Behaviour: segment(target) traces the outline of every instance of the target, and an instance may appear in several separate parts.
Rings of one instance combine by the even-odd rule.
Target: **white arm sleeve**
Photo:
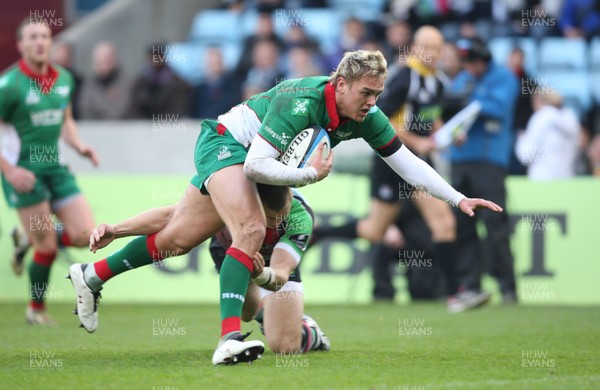
[[[310,184],[316,182],[318,177],[317,172],[313,167],[301,168],[288,167],[277,160],[280,154],[277,150],[260,136],[256,136],[253,140],[247,155],[244,166],[244,172],[247,178],[258,183],[283,186],[300,186]]]
[[[388,157],[382,157],[385,162],[398,174],[409,183],[413,186],[427,191],[437,198],[449,203],[457,208],[459,202],[466,197],[456,190],[450,185],[430,166],[425,162],[416,156],[403,144],[400,149]]]

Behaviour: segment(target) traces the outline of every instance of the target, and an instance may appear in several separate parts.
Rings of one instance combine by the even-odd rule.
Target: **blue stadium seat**
[[[240,40],[243,35],[243,31],[241,22],[242,16],[236,13],[225,10],[206,10],[197,14],[192,23],[189,37],[190,41],[196,41],[200,42],[206,40],[225,42],[225,41],[236,42]]]
[[[597,70],[590,75],[590,79],[592,88],[592,96],[596,104],[596,105],[600,105],[600,69]]]
[[[242,16],[241,24],[242,28],[242,38],[244,38],[255,33],[257,27],[258,19],[258,13],[254,10],[247,10]],[[273,21],[273,25],[275,26],[275,21]]]
[[[322,49],[327,52],[334,46],[338,39],[343,21],[340,17],[339,13],[330,9],[325,9],[316,8],[312,9],[298,9],[294,10],[286,9],[277,9],[273,14],[273,21],[276,33],[280,36],[284,36],[287,31],[292,24],[300,25],[304,27],[308,35],[318,40],[321,44]]]
[[[591,107],[592,99],[592,89],[590,83],[590,77],[588,73],[583,71],[574,72],[572,71],[550,71],[540,73],[538,79],[538,83],[542,87],[548,87],[555,90],[562,95],[566,105],[574,109],[578,113],[579,118],[583,118],[584,113]]]
[[[600,71],[600,37],[596,37],[592,39],[589,48],[589,65],[592,70],[596,70]],[[594,84],[597,86],[599,84]]]
[[[506,65],[510,52],[514,47],[519,47],[524,51],[525,59],[525,69],[529,75],[536,76],[538,69],[538,49],[534,39],[532,38],[518,38],[500,37],[498,38],[493,38],[488,44],[494,60],[498,64]]]
[[[238,62],[241,51],[241,46],[236,43],[216,44],[209,42],[202,43],[192,42],[186,42],[184,43],[172,43],[169,45],[177,54],[177,59],[169,63],[170,67],[181,77],[193,85],[198,84],[202,79],[204,75],[204,53],[212,46],[219,46],[223,53],[224,65],[227,70],[233,69]]]
[[[376,21],[381,19],[381,16],[385,2],[385,0],[328,0],[327,4],[329,8],[337,10],[343,19],[352,16],[364,21]]]
[[[541,41],[539,49],[539,55],[540,61],[539,63],[540,71],[557,70],[582,70],[587,68],[587,46],[584,39],[572,39],[549,37],[551,38],[545,38]]]

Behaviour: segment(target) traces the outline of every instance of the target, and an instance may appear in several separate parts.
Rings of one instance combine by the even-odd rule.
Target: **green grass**
[[[92,336],[77,327],[77,318],[70,314],[73,305],[51,305],[50,310],[60,325],[52,327],[33,327],[24,324],[24,305],[2,303],[0,307],[0,389],[232,389],[236,388],[261,389],[497,389],[600,389],[600,337],[598,329],[600,314],[599,308],[547,307],[492,307],[452,316],[439,304],[344,306],[307,306],[307,312],[317,320],[332,341],[332,352],[280,357],[269,351],[253,365],[243,364],[231,367],[212,367],[211,358],[218,336],[218,307],[202,305],[100,305],[100,328]],[[176,330],[184,334],[167,336],[153,335],[166,331],[153,329],[153,321],[177,321]],[[529,357],[531,367],[523,367],[523,353],[534,353],[539,357]],[[244,329],[255,329],[253,336],[262,337],[255,324],[246,325]],[[29,360],[32,353],[49,357]],[[36,363],[55,367],[34,368]]]

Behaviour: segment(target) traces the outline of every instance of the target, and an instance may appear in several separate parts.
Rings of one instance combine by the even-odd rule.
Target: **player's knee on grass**
[[[269,338],[269,334],[266,334],[267,342],[269,347],[273,352],[278,353],[300,352],[301,350],[302,335],[301,334],[300,326],[299,325],[297,331],[292,331],[289,329],[284,333],[280,333]]]

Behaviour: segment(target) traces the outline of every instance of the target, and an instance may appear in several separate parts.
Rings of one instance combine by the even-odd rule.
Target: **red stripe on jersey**
[[[33,260],[36,264],[41,265],[46,267],[50,267],[55,259],[57,254],[56,251],[43,253],[44,252],[35,251],[33,256]]]
[[[325,104],[326,108],[330,121],[326,128],[327,131],[330,132],[334,131],[339,125],[340,121],[339,116],[337,110],[335,96],[335,88],[332,82],[328,82],[324,89]]]
[[[50,65],[48,65],[48,70],[46,74],[40,74],[35,72],[30,68],[27,65],[23,59],[21,59],[18,64],[20,71],[28,77],[35,80],[36,83],[39,90],[42,94],[49,94],[55,82],[59,75],[57,70]]]
[[[239,262],[243,265],[251,272],[252,272],[253,268],[253,261],[252,257],[251,257],[242,251],[236,248],[232,247],[230,247],[226,252],[226,254],[230,256]]]
[[[114,276],[114,274],[110,268],[109,267],[106,259],[97,262],[93,264],[96,275],[104,282],[108,281],[108,280]]]
[[[382,146],[377,148],[377,150],[385,149],[385,148],[389,146],[395,141],[396,137],[395,135],[389,142]]]
[[[224,336],[229,333],[242,330],[241,329],[241,322],[240,317],[229,317],[222,320],[221,327],[222,327],[221,336]]]

